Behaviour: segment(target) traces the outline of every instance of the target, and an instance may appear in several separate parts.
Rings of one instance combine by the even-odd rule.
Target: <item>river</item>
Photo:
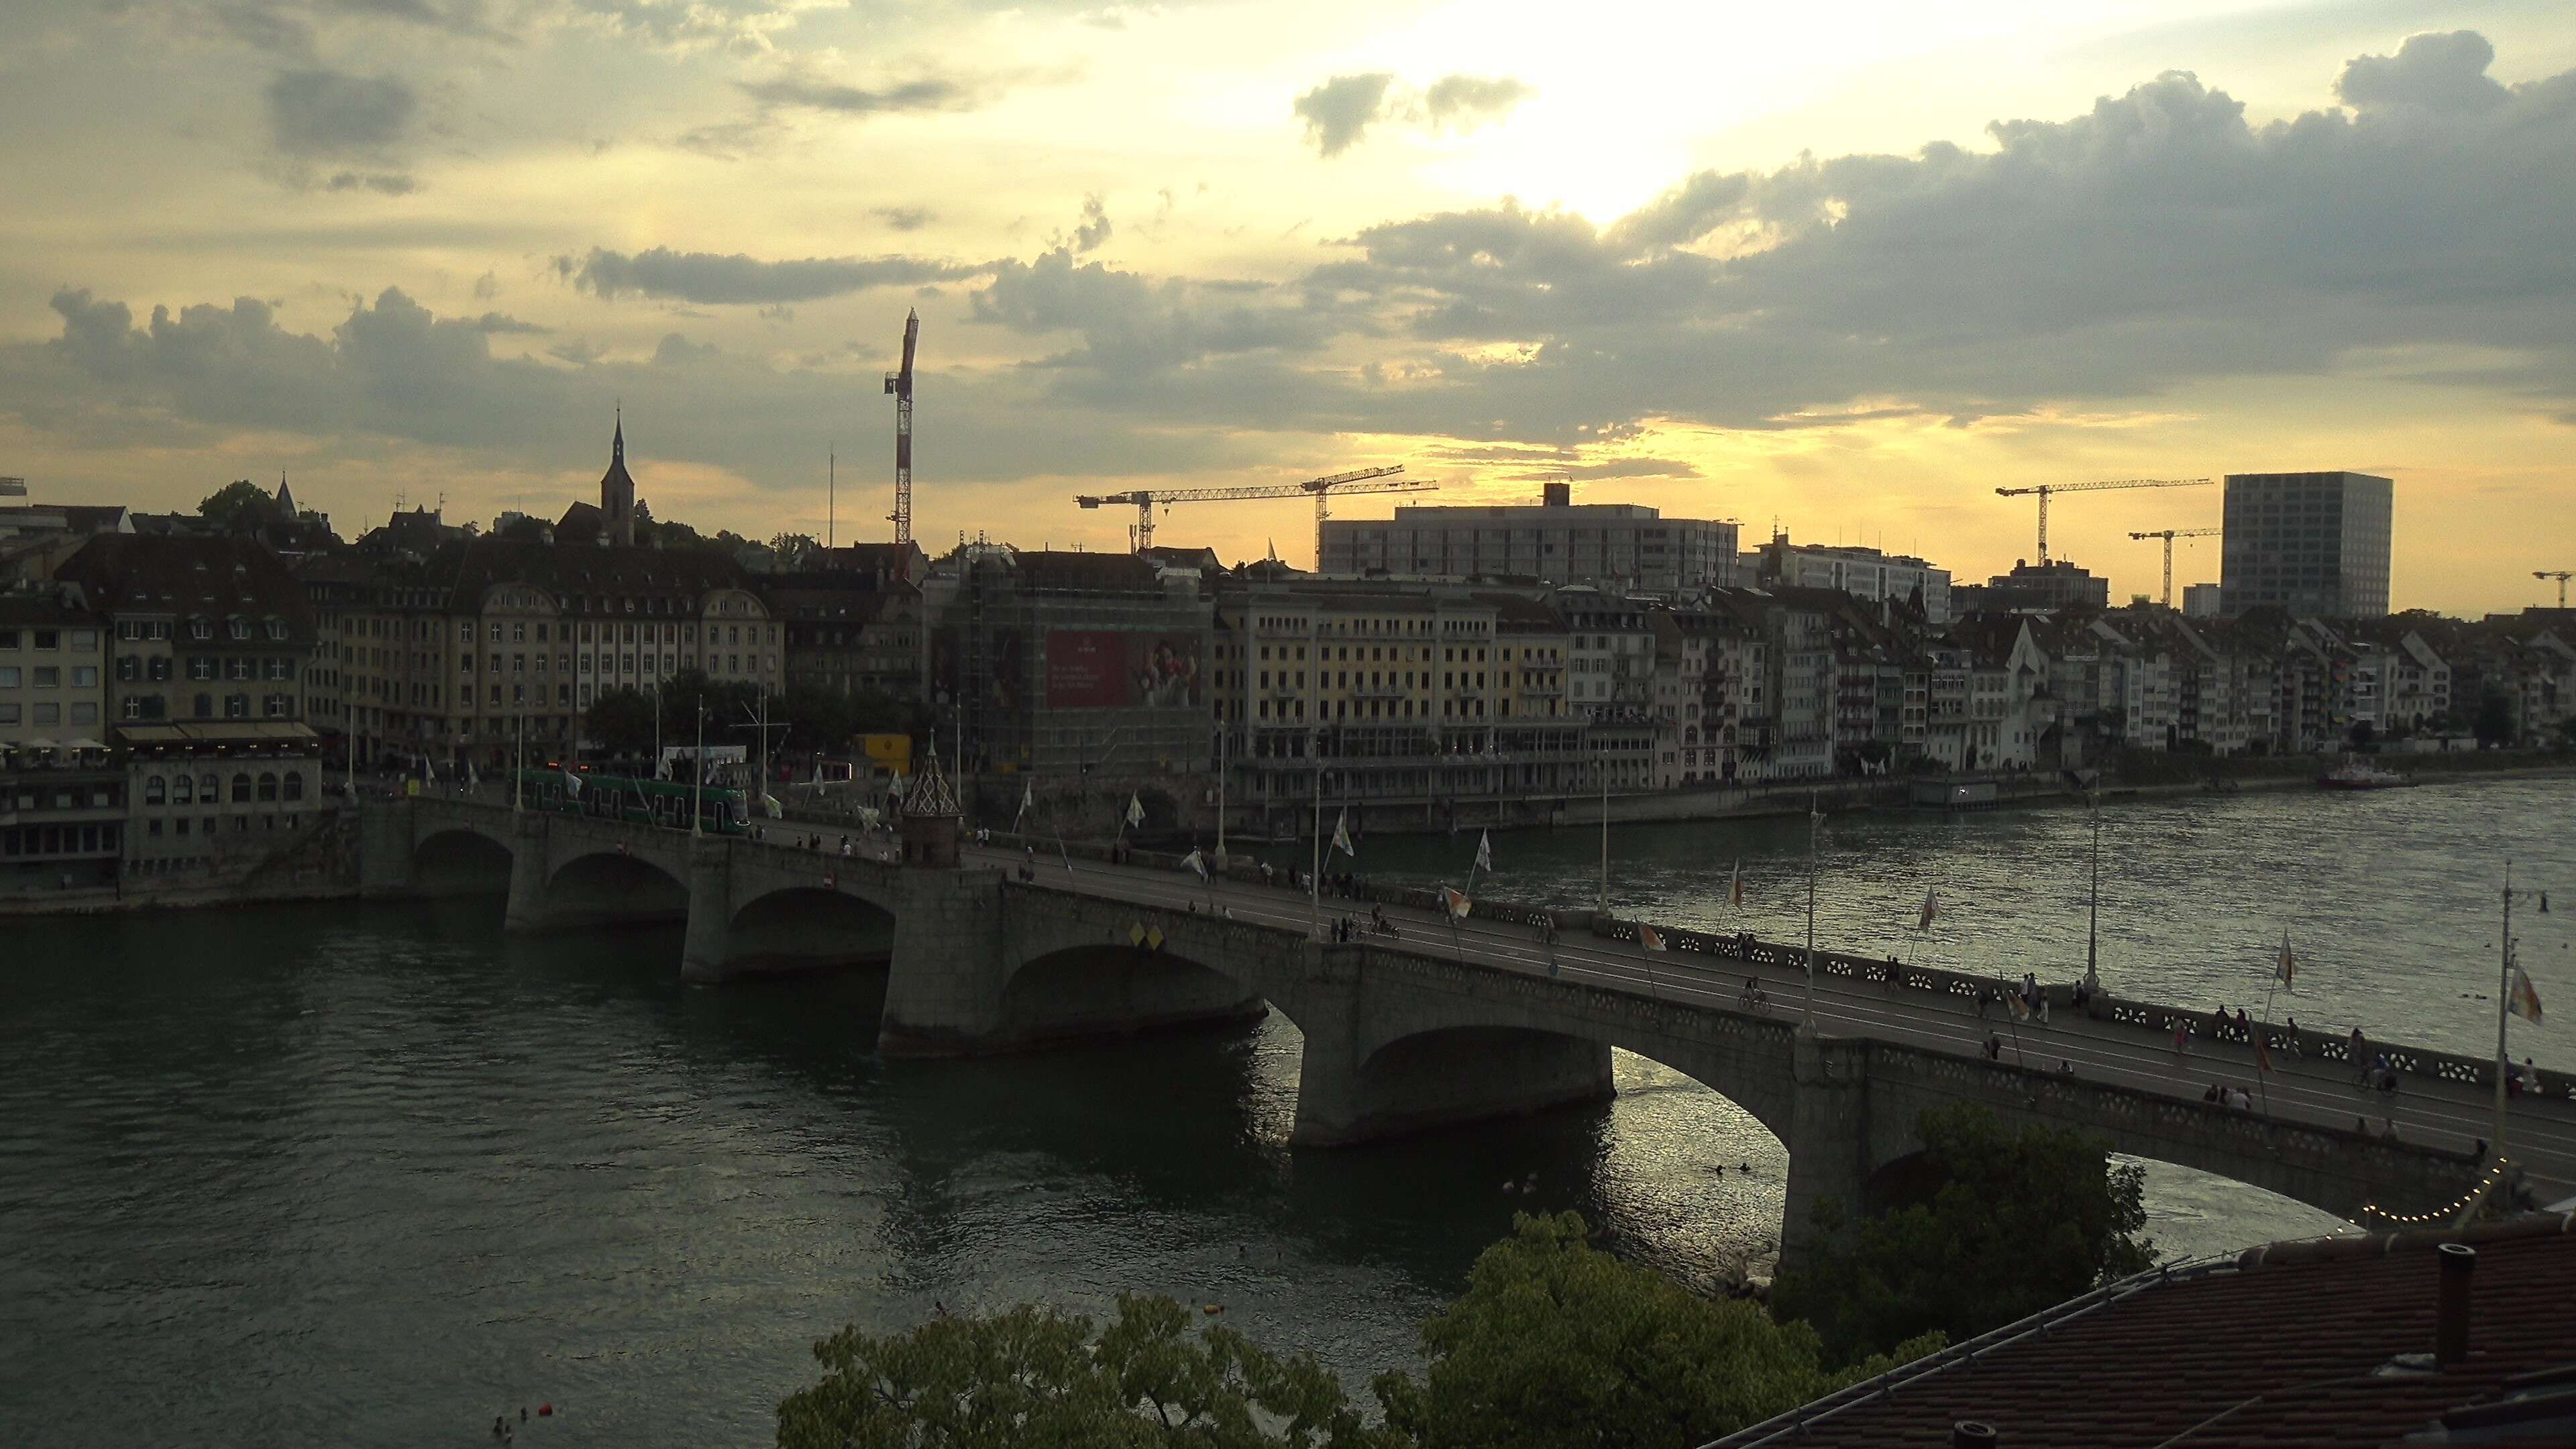
[[[504,939],[496,899],[396,907],[331,906],[0,923],[0,1443],[71,1445],[482,1444],[493,1413],[551,1400],[562,1414],[526,1431],[526,1443],[751,1446],[770,1441],[775,1399],[811,1379],[807,1344],[845,1321],[893,1329],[932,1313],[1043,1298],[1101,1312],[1125,1289],[1174,1293],[1274,1346],[1310,1348],[1351,1381],[1413,1358],[1413,1332],[1520,1207],[1579,1208],[1641,1259],[1702,1282],[1777,1234],[1786,1160],[1774,1140],[1730,1104],[1656,1064],[1622,1055],[1615,1104],[1352,1152],[1289,1152],[1299,1041],[1286,1022],[986,1062],[880,1063],[869,1052],[883,979],[865,972],[684,990],[676,930]],[[2256,1006],[2284,925],[2302,962],[2293,1010],[2310,1026],[2364,1026],[2466,1051],[2492,1050],[2496,894],[2508,847],[2538,887],[2576,890],[2576,781],[2468,782],[2372,796],[2257,795],[2121,805],[2104,816],[2102,974],[2125,994]],[[2086,815],[2071,809],[1968,816],[1852,815],[1827,821],[1820,854],[1819,939],[1939,965],[2064,977],[2083,960]],[[1740,857],[1750,893],[1740,926],[1790,940],[1804,929],[1806,829],[1798,821],[1618,828],[1612,838],[1611,901],[1623,913],[1737,930],[1722,881]],[[2219,1179],[2150,1164],[2151,1233],[2181,1256],[2322,1229],[2322,1215]],[[1575,830],[1496,836],[1494,895],[1589,900],[1598,882],[1597,835]],[[1473,854],[1474,834],[1361,842],[1366,867],[1390,879],[1451,873]],[[2576,1011],[2566,914],[2517,918],[2543,997]],[[2515,1051],[2564,1068],[2576,1052],[2517,1022]],[[1927,887],[1944,905],[1928,936],[1907,931]]]

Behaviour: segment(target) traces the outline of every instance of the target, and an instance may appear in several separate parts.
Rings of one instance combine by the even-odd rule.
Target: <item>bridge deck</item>
[[[2275,1053],[2270,1073],[2259,1072],[2250,1047],[2196,1038],[2182,1054],[2133,1028],[2064,1012],[2045,1025],[2014,1021],[2000,1004],[1982,1018],[1972,1003],[1954,996],[1901,992],[1820,972],[1816,990],[1817,1025],[1823,1034],[1861,1037],[1969,1058],[1981,1058],[1989,1035],[2002,1037],[2005,1060],[2049,1071],[2064,1063],[2080,1077],[2197,1103],[2213,1080],[2259,1092],[2255,1114],[2302,1124],[2351,1129],[2358,1118],[2379,1132],[2392,1121],[2401,1140],[2462,1151],[2493,1134],[2493,1096],[2473,1085],[2410,1076],[2394,1095],[2358,1088],[2347,1065]],[[1768,1015],[1793,1022],[1802,1015],[1805,974],[1801,969],[1679,952],[1650,952],[1628,942],[1574,932],[1543,945],[1532,928],[1470,917],[1454,926],[1440,913],[1388,906],[1402,948],[1506,971],[1550,975],[1654,998],[1731,1011],[1741,1010],[1746,976],[1755,977],[1769,997]],[[1042,861],[1038,883],[1173,910],[1230,910],[1235,919],[1305,934],[1311,907],[1302,893],[1220,881],[1209,886],[1162,868]],[[2576,1108],[2558,1101],[2523,1096],[2509,1103],[2509,1150],[2546,1198],[2576,1190]],[[1021,862],[1017,852],[967,849],[970,862],[1011,869]],[[1366,915],[1368,903],[1326,899],[1326,915]]]

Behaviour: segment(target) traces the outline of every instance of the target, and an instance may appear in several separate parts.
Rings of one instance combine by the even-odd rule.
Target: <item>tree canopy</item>
[[[1901,1361],[1873,1359],[1836,1373],[1827,1368],[1816,1332],[1803,1323],[1777,1323],[1752,1301],[1707,1299],[1652,1271],[1592,1246],[1579,1214],[1515,1216],[1514,1233],[1478,1256],[1465,1294],[1422,1326],[1422,1340],[1431,1362],[1421,1382],[1394,1372],[1373,1382],[1390,1428],[1421,1449],[1623,1449],[1702,1444]],[[1907,1359],[1941,1346],[1936,1333],[1898,1350]]]
[[[1812,1321],[1831,1359],[1849,1359],[1937,1329],[1962,1340],[2153,1266],[2153,1246],[2135,1236],[2145,1225],[2141,1168],[2111,1166],[2104,1145],[2078,1132],[2041,1124],[2007,1124],[1983,1107],[1964,1105],[1922,1115],[1917,1126],[1925,1146],[1913,1198],[1856,1224],[1847,1224],[1830,1201],[1819,1206],[1819,1241],[1804,1270],[1775,1285],[1775,1310]]]
[[[997,1317],[942,1317],[901,1333],[877,1335],[848,1326],[813,1347],[824,1378],[779,1403],[777,1436],[779,1449],[1019,1449],[1040,1444],[1068,1449],[1401,1449],[1397,1441],[1364,1423],[1337,1381],[1309,1355],[1274,1356],[1223,1325],[1196,1331],[1195,1315],[1168,1297],[1121,1295],[1115,1320],[1095,1335],[1091,1319],[1054,1308],[1023,1305]]]
[[[254,533],[279,520],[274,497],[249,480],[237,480],[227,484],[202,500],[197,508],[200,515],[218,523],[229,533],[244,534]]]

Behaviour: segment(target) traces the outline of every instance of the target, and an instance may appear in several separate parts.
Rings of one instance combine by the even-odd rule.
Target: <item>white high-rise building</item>
[[[1950,619],[1950,572],[1918,557],[1886,554],[1876,548],[1792,544],[1783,533],[1743,558],[1738,581],[1757,588],[1778,585],[1838,590],[1863,600],[1908,599],[1919,591],[1927,622],[1939,626]]]
[[[1398,507],[1392,520],[1331,520],[1322,525],[1320,571],[1329,574],[1413,577],[1523,576],[1556,585],[1587,585],[1626,593],[1669,594],[1730,584],[1736,563],[1738,527],[1733,521],[1665,518],[1653,507],[1624,504],[1573,504],[1565,483],[1548,483],[1540,505]]]

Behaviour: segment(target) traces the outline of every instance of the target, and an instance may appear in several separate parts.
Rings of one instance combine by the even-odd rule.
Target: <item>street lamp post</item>
[[[1320,724],[1310,732],[1310,749],[1313,755],[1313,863],[1310,878],[1310,938],[1318,940],[1322,939],[1320,916],[1321,863],[1323,856],[1323,840],[1321,829],[1322,730]]]
[[[2087,994],[2098,991],[2098,955],[2099,849],[2101,830],[2100,794],[2098,784],[2091,793],[2092,814],[2091,847],[2091,881],[2088,917],[2087,966],[2085,981]]]
[[[693,835],[701,833],[703,801],[704,766],[703,743],[705,706],[702,696],[698,703],[696,722],[696,742],[692,776],[692,817],[690,829]]]
[[[1809,818],[1810,827],[1806,929],[1804,1008],[1806,1029],[1812,1032],[1815,1024],[1815,915],[1817,872],[1817,844],[1821,817],[1817,792],[1811,791]]]

